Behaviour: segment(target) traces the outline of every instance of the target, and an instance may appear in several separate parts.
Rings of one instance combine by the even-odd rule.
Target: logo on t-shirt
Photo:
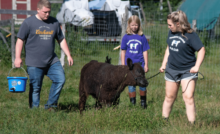
[[[132,53],[136,54],[137,52],[138,54],[138,48],[137,50],[138,45],[142,44],[139,40],[135,39],[131,39],[133,40],[129,40],[127,44],[130,48],[129,52]]]
[[[171,46],[175,45],[177,47],[180,42],[180,41],[173,40]]]
[[[36,34],[48,34],[52,35],[54,31],[53,30],[49,31],[43,30],[45,31],[40,31],[40,29],[37,29],[36,32]]]
[[[130,45],[130,49],[134,49],[132,48],[136,49],[138,44],[138,43],[133,44],[132,42]]]
[[[54,31],[49,29],[51,28],[50,27],[44,26],[40,26],[39,29],[36,29],[36,34],[39,35],[40,39],[43,40],[47,40],[51,39],[51,35],[53,35]]]
[[[179,52],[178,46],[181,42],[181,40],[184,44],[185,42],[181,37],[177,36],[171,36],[173,37],[169,37],[169,39],[175,39],[173,40],[172,40],[171,44],[169,48],[170,48],[170,50],[177,52]],[[175,40],[176,39],[178,40]]]

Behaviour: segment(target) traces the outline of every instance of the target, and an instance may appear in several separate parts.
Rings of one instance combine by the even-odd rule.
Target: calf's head
[[[139,63],[135,63],[133,64],[131,59],[129,57],[127,60],[127,64],[129,68],[129,72],[130,70],[131,75],[136,82],[135,86],[136,85],[143,87],[147,87],[148,86],[148,82],[146,78],[145,79],[145,74],[144,70],[140,64]]]

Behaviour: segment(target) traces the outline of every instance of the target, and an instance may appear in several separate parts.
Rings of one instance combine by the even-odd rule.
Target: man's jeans
[[[52,65],[48,67],[42,68],[36,67],[32,67],[28,66],[27,69],[27,71],[29,75],[30,84],[29,99],[29,105],[31,108],[35,107],[39,107],[40,99],[40,93],[42,85],[42,80],[43,82],[44,75],[46,75],[52,80],[52,84],[50,89],[49,98],[46,104],[45,105],[45,109],[47,109],[51,107],[57,107],[57,105],[60,93],[61,93],[61,90],[65,82],[65,76],[63,68],[60,62],[57,62]]]

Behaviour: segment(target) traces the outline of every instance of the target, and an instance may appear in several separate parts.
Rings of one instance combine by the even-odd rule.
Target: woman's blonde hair
[[[37,4],[37,8],[42,9],[43,7],[43,6],[47,8],[51,8],[51,5],[49,1],[47,0],[40,0]]]
[[[139,17],[135,15],[131,16],[128,20],[126,32],[128,34],[132,34],[130,27],[130,23],[133,22],[137,23],[138,25],[138,33],[136,34],[141,35],[143,35],[143,31],[141,27],[141,23]]]
[[[181,29],[179,29],[182,34],[182,36],[186,37],[183,35],[183,34],[187,32],[188,33],[192,33],[193,31],[193,30],[190,25],[190,24],[187,19],[187,17],[185,13],[183,11],[179,10],[180,11],[175,11],[171,13],[167,16],[167,19],[169,19],[174,23],[175,27],[177,22],[178,23],[179,21],[180,28]]]

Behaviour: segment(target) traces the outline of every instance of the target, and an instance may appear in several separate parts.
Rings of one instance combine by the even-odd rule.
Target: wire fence
[[[80,77],[81,68],[87,63],[91,60],[96,60],[101,62],[105,62],[106,55],[112,58],[112,64],[118,65],[119,58],[119,49],[114,50],[114,48],[120,45],[121,35],[121,26],[117,22],[116,16],[112,15],[115,12],[106,12],[108,18],[94,18],[94,24],[86,27],[81,27],[70,24],[66,24],[66,28],[65,37],[69,46],[72,55],[74,60],[74,66],[68,67],[67,62],[65,65],[65,69],[66,73],[71,73],[76,78]],[[219,42],[220,32],[220,22],[219,17],[217,21],[214,25],[213,29],[209,30],[198,30],[197,33],[202,41],[206,49],[206,54],[205,59],[199,71],[204,75],[205,79],[198,82],[196,90],[207,95],[218,93],[220,86],[219,82],[220,78],[219,75],[220,73],[219,68],[220,40]],[[145,35],[149,37],[150,36],[149,40],[150,50],[148,50],[149,67],[149,71],[146,75],[147,78],[157,73],[162,63],[163,58],[165,50],[167,46],[166,40],[167,38],[169,29],[167,27],[166,20],[162,19],[167,14],[155,13],[146,13],[147,23],[142,22],[142,27]],[[158,84],[164,85],[164,74],[161,74],[149,80],[150,84],[148,88],[152,90],[158,88]],[[53,6],[51,14],[55,18],[59,6]],[[4,61],[7,56],[10,56],[10,53],[7,55],[5,50],[4,53],[0,54],[0,59]],[[59,57],[61,53],[59,45],[57,43],[55,51]],[[3,41],[1,38],[0,43],[0,47],[5,46]],[[17,33],[19,28],[18,24],[15,28],[15,32]],[[4,35],[8,34],[1,30]],[[94,11],[97,15],[99,11]],[[199,75],[199,79],[203,76]],[[22,56],[25,56],[24,51]],[[6,40],[10,43],[9,39]],[[11,27],[5,27],[9,29]]]
[[[67,28],[66,37],[69,46],[74,57],[75,67],[71,68],[66,68],[67,73],[74,68],[76,77],[80,77],[80,71],[83,66],[91,60],[97,60],[101,62],[105,62],[105,57],[108,56],[112,58],[112,64],[117,65],[119,58],[119,49],[113,50],[116,47],[121,43],[116,41],[109,42],[104,39],[109,36],[101,35],[104,41],[89,41],[89,38],[94,38],[98,35],[91,35],[87,33],[87,30],[78,27],[78,31],[71,25],[67,24]],[[220,85],[218,81],[219,81],[220,77],[219,76],[220,72],[218,68],[219,66],[219,60],[218,62],[220,50],[219,38],[220,34],[219,32],[220,30],[220,23],[219,18],[212,30],[197,30],[197,33],[199,36],[206,49],[206,54],[205,59],[203,63],[200,68],[200,73],[203,74],[205,79],[199,80],[204,77],[199,74],[199,78],[196,90],[201,93],[205,95],[209,95],[214,93],[218,93]],[[150,13],[145,16],[151,16],[145,25],[143,22],[142,25],[143,29],[146,36],[150,36],[149,41],[150,46],[150,50],[148,50],[149,57],[149,67],[150,71],[146,75],[147,78],[154,75],[154,74],[158,73],[160,67],[162,63],[163,58],[167,44],[166,42],[169,30],[165,21],[161,20],[160,14],[154,13]],[[156,77],[149,80],[151,84],[147,87],[150,89],[159,88],[155,85],[159,84],[164,85],[164,74],[161,74]],[[100,31],[105,30],[99,28]],[[117,38],[118,36],[111,35]]]

